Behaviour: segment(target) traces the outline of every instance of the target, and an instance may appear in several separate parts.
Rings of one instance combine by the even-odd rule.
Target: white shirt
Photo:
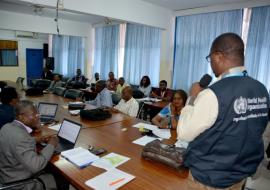
[[[152,90],[152,89],[151,85],[150,85],[146,87],[140,86],[139,85],[139,90],[144,93],[144,96],[149,97],[150,93]]]
[[[139,105],[137,101],[132,97],[130,100],[126,101],[123,99],[121,99],[121,100],[114,108],[132,117],[136,117],[139,109]]]
[[[217,98],[214,92],[210,89],[205,89],[199,93],[194,102],[194,105],[187,105],[183,108],[181,112],[181,116],[178,122],[177,131],[178,138],[179,140],[183,140],[189,142],[193,141],[194,139],[206,130],[213,126],[217,118],[218,114],[218,108],[219,110],[218,102]],[[235,67],[230,69],[226,72],[220,75],[217,79],[218,82],[225,74],[231,73],[236,71],[240,71],[240,72],[245,70],[245,67],[241,66],[242,67]],[[189,100],[187,100],[188,104]]]

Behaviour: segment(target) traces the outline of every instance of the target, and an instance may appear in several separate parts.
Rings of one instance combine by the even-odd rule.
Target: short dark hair
[[[212,44],[211,51],[219,51],[225,54],[229,57],[231,57],[239,59],[240,62],[243,66],[244,62],[244,43],[240,36],[234,33],[226,33],[222,34],[215,39]]]
[[[96,87],[97,85],[100,86],[103,90],[106,86],[106,81],[104,80],[100,80],[96,82]]]
[[[0,97],[1,98],[1,102],[4,104],[10,104],[12,100],[18,98],[18,94],[15,88],[11,87],[6,87],[2,89]]]
[[[162,80],[158,83],[164,83],[167,87],[167,81],[166,80]]]
[[[143,76],[140,82],[140,86],[146,87],[150,85],[151,84],[150,79],[146,74],[145,76]],[[143,81],[144,77],[146,79],[146,83],[147,84],[143,85]]]
[[[173,97],[177,94],[179,94],[183,100],[183,104],[185,105],[187,100],[187,94],[184,90],[180,89],[178,90],[177,90],[174,92]]]

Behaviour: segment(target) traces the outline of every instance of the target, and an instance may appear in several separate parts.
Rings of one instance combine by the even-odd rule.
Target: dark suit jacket
[[[49,144],[38,154],[36,151],[36,143],[35,138],[31,137],[31,136],[24,127],[24,126],[15,120],[11,123],[4,125],[0,131],[0,183],[6,183],[24,179],[31,177],[39,172],[44,169],[54,152],[54,147]],[[19,188],[19,189],[36,190],[42,189],[39,183],[32,183]]]
[[[53,73],[50,71],[49,70],[46,74],[43,70],[41,78],[44,79],[53,80]]]
[[[0,128],[1,130],[2,126],[6,125],[5,124],[13,121],[15,117],[14,111],[14,107],[10,105],[5,104],[1,104],[0,107]]]

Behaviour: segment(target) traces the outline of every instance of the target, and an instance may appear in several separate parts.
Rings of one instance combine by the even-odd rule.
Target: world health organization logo
[[[241,98],[237,98],[234,103],[234,109],[237,114],[242,114],[246,113],[247,109],[247,100],[246,98],[240,97]]]

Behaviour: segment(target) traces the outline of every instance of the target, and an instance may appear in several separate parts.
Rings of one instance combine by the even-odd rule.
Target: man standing
[[[0,183],[7,183],[25,179],[29,178],[38,173],[45,168],[52,155],[53,155],[54,149],[57,145],[58,141],[57,137],[51,137],[48,141],[44,139],[49,144],[38,154],[36,151],[36,142],[35,138],[30,135],[33,129],[40,125],[39,120],[39,116],[36,108],[32,102],[24,100],[18,103],[15,108],[16,119],[11,123],[4,125],[0,131]],[[37,183],[33,183],[22,186],[18,189],[30,189],[37,190],[42,189],[41,184]]]
[[[269,98],[268,93],[264,85],[248,76],[246,69],[244,67],[244,44],[242,40],[238,35],[231,33],[225,33],[216,38],[212,44],[210,54],[206,57],[211,63],[212,69],[218,81],[206,89],[202,89],[198,83],[193,84],[191,89],[188,103],[182,110],[177,130],[179,139],[189,142],[185,157],[184,163],[190,169],[189,180],[189,189],[213,189],[217,188],[228,189],[240,189],[246,178],[256,172],[257,168],[264,156],[264,151],[262,135],[268,122],[267,114],[269,105]]]
[[[113,108],[113,111],[120,112],[121,112],[128,115],[132,117],[136,117],[138,113],[139,108],[139,104],[138,103],[132,96],[132,89],[129,85],[122,90],[122,98],[118,104]]]

